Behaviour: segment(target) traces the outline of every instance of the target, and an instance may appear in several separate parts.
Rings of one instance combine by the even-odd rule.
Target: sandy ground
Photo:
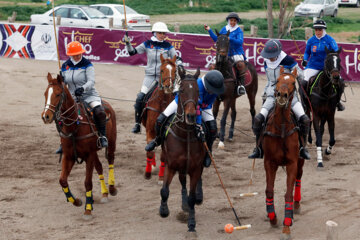
[[[94,173],[94,203],[93,219],[87,222],[82,219],[83,207],[77,208],[67,203],[58,181],[61,167],[54,152],[58,148],[59,140],[54,124],[45,126],[40,117],[45,101],[43,94],[47,85],[46,75],[48,71],[57,73],[57,63],[50,61],[38,61],[0,58],[0,235],[0,239],[22,240],[57,239],[236,239],[278,239],[282,228],[272,228],[266,219],[265,200],[265,173],[261,159],[257,161],[254,177],[254,184],[251,191],[259,191],[259,196],[243,199],[239,197],[240,193],[247,192],[252,161],[246,158],[253,148],[254,142],[250,127],[250,117],[247,99],[243,97],[237,100],[238,118],[233,142],[225,142],[226,150],[214,149],[214,154],[219,170],[242,224],[252,224],[252,228],[244,231],[238,231],[230,235],[224,233],[224,225],[228,223],[237,224],[212,166],[204,171],[204,203],[196,208],[197,234],[187,234],[186,215],[181,211],[180,185],[176,176],[171,186],[169,202],[170,216],[164,219],[159,216],[160,190],[156,176],[149,180],[144,180],[143,173],[145,166],[145,134],[135,135],[130,133],[133,123],[133,103],[125,100],[134,100],[143,78],[144,68],[130,66],[95,64],[97,79],[97,89],[103,96],[121,99],[121,101],[109,100],[117,114],[118,137],[115,164],[116,185],[119,191],[118,195],[110,198],[110,203],[100,204],[100,185]],[[293,239],[309,240],[326,239],[325,221],[334,219],[339,225],[339,239],[360,239],[360,190],[359,181],[360,175],[359,154],[360,114],[358,103],[360,99],[360,85],[352,84],[354,95],[348,86],[346,90],[347,100],[346,111],[336,114],[336,134],[337,140],[332,157],[325,162],[325,171],[316,171],[316,151],[313,145],[309,147],[313,160],[305,162],[302,186],[302,213],[296,216],[292,231]],[[69,179],[69,185],[74,195],[85,200],[84,181],[85,165],[75,165]],[[285,172],[279,168],[275,188],[275,206],[280,222],[284,219]],[[107,169],[104,153],[100,153],[103,166]],[[264,76],[260,76],[260,90],[265,84]],[[260,93],[257,97],[257,111],[260,107]],[[329,140],[326,132],[324,143]]]

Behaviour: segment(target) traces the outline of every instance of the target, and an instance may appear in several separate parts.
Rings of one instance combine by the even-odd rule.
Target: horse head
[[[194,75],[186,74],[184,69],[180,66],[178,69],[181,79],[181,83],[178,95],[178,113],[185,117],[184,121],[188,125],[192,125],[196,124],[197,109],[197,105],[199,96],[199,91],[197,83],[197,80],[200,74],[200,70],[199,67]]]
[[[224,61],[227,57],[228,56],[229,46],[230,45],[229,38],[230,31],[227,32],[227,34],[218,34],[220,33],[216,30],[215,29],[217,36],[216,47],[217,57],[216,61],[220,62]]]
[[[65,97],[64,94],[64,84],[61,76],[57,74],[57,78],[53,78],[51,74],[49,72],[47,76],[48,84],[47,89],[46,89],[44,94],[45,98],[45,105],[44,110],[42,113],[42,118],[45,124],[52,123],[55,114],[60,108],[62,104]]]
[[[280,75],[277,80],[275,93],[276,101],[277,105],[281,107],[285,107],[287,108],[293,97],[293,96],[295,89],[295,84],[297,75],[297,71],[296,67],[291,73],[285,73],[284,68],[285,67],[281,67],[280,71]]]
[[[330,79],[333,84],[338,85],[340,81],[340,74],[341,66],[340,64],[341,60],[339,56],[342,50],[342,47],[339,48],[338,51],[331,51],[326,47],[325,46],[325,51],[327,55],[325,59],[324,70],[324,71],[326,74]]]
[[[174,88],[176,77],[176,56],[175,56],[171,59],[165,59],[161,53],[160,57],[161,63],[160,69],[160,73],[159,88],[165,90],[163,91],[167,94],[173,93],[172,92]]]

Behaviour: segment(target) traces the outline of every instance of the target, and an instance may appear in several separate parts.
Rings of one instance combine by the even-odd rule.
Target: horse
[[[197,79],[200,73],[199,68],[194,75],[186,74],[183,68],[179,67],[178,70],[181,81],[178,97],[179,101],[177,111],[174,119],[167,131],[168,133],[162,145],[162,156],[164,156],[165,166],[165,171],[163,185],[160,192],[161,196],[161,202],[159,211],[161,217],[166,217],[170,214],[167,202],[169,195],[169,187],[176,172],[179,172],[179,177],[182,187],[182,210],[189,211],[188,222],[188,232],[195,232],[196,223],[195,218],[195,204],[201,204],[202,200],[202,191],[201,184],[199,184],[203,170],[203,163],[206,153],[202,142],[196,136],[196,121],[199,92],[197,83]],[[186,174],[190,174],[190,187],[189,196],[187,196],[186,179]],[[197,194],[201,191],[201,196]]]
[[[109,193],[113,196],[117,195],[117,190],[115,186],[114,167],[114,154],[116,147],[116,119],[114,110],[109,103],[103,100],[103,105],[107,114],[106,135],[108,139],[108,146],[105,153],[109,166],[109,174],[108,178],[109,190],[107,188],[104,179],[102,166],[97,153],[100,149],[97,144],[97,135],[93,122],[83,104],[75,102],[68,88],[59,74],[55,79],[49,72],[47,76],[48,84],[44,94],[45,98],[45,106],[42,114],[42,118],[45,124],[49,124],[55,121],[57,129],[59,133],[63,150],[63,155],[61,160],[62,168],[59,181],[68,202],[70,202],[75,206],[82,206],[82,200],[74,197],[70,190],[68,182],[68,177],[76,161],[79,163],[86,161],[86,175],[85,179],[86,199],[86,204],[83,218],[87,220],[92,218],[93,203],[92,184],[92,178],[94,166],[99,176],[102,196],[101,202],[107,202]],[[81,161],[77,161],[79,157]]]
[[[271,226],[277,226],[277,217],[275,213],[274,202],[274,185],[277,170],[279,166],[286,166],[287,180],[287,188],[285,196],[285,218],[283,224],[282,236],[281,239],[290,239],[290,226],[292,225],[294,209],[296,214],[300,211],[301,189],[301,179],[303,171],[304,159],[299,158],[299,137],[298,128],[292,116],[291,109],[291,104],[295,90],[295,85],[297,73],[296,67],[292,73],[285,73],[283,66],[280,70],[280,75],[277,82],[275,95],[276,99],[275,106],[268,119],[263,136],[264,166],[266,173],[266,208]],[[294,197],[293,192],[295,182],[296,183]]]
[[[172,59],[164,59],[162,53],[160,56],[161,61],[160,72],[160,80],[159,78],[158,86],[154,91],[148,100],[142,116],[142,123],[146,130],[146,139],[147,143],[153,140],[156,136],[155,125],[157,118],[161,112],[163,112],[170,102],[174,99],[173,92],[174,87],[176,79],[176,56]],[[146,160],[145,179],[150,179],[152,172],[152,166],[156,167],[155,152],[153,151],[149,152],[146,152]],[[160,183],[163,180],[165,163],[161,160],[161,164],[159,170],[159,174],[158,174]]]
[[[217,38],[216,47],[216,58],[215,69],[220,71],[224,75],[225,92],[217,98],[213,105],[213,113],[216,120],[217,117],[221,100],[224,105],[224,109],[220,124],[219,142],[218,147],[220,148],[224,148],[225,128],[227,116],[231,108],[231,122],[228,139],[232,141],[234,132],[234,128],[236,117],[236,99],[239,97],[236,92],[236,77],[233,71],[233,64],[228,57],[229,45],[229,37],[230,31],[225,34],[219,34],[216,29]],[[253,120],[256,113],[255,108],[255,99],[258,88],[258,76],[255,67],[250,63],[246,61],[239,61],[236,65],[240,76],[246,77],[244,83],[250,106],[250,113]]]
[[[309,91],[307,91],[313,112],[313,122],[316,139],[318,169],[323,169],[322,152],[322,137],[324,133],[324,126],[327,121],[328,124],[328,129],[330,136],[328,146],[324,151],[326,155],[330,155],[336,141],[334,133],[335,129],[335,117],[336,107],[340,97],[337,91],[341,88],[343,83],[341,82],[340,73],[341,68],[339,55],[342,50],[341,46],[338,51],[329,51],[326,47],[325,50],[327,54],[325,60],[324,69],[309,80]],[[309,101],[304,101],[307,105],[307,114],[310,118],[310,108]],[[308,140],[312,144],[311,128],[310,128]]]

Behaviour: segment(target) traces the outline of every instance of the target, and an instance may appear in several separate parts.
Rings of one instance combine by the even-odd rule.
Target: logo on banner
[[[254,64],[254,66],[260,65],[261,67],[261,72],[265,72],[264,65],[264,58],[260,55],[265,45],[261,42],[258,43],[256,40],[255,42],[250,44],[244,43],[244,47],[245,46],[249,47],[245,50],[245,54],[247,61],[253,60],[252,61]],[[253,53],[252,54],[252,55],[249,54]]]
[[[115,61],[116,61],[120,58],[129,57],[129,54],[125,47],[122,49],[121,50],[121,45],[126,45],[124,38],[122,38],[122,39],[116,42],[104,41],[104,43],[109,45],[109,48],[116,48],[114,52],[115,54],[114,62]],[[128,39],[129,37],[130,44],[133,46],[137,44],[132,42],[134,39],[134,37],[130,37],[129,35]]]
[[[185,39],[172,39],[168,37],[170,36],[166,36],[164,40],[165,40],[169,41],[176,50],[180,49],[181,47],[181,45],[184,40]]]
[[[45,33],[41,36],[41,40],[46,44],[48,44],[51,40],[51,35],[49,33]]]
[[[2,46],[0,50],[0,56],[11,58],[17,54],[20,58],[35,58],[31,45],[31,39],[35,30],[35,26],[29,26],[21,25],[17,28],[11,24],[0,24],[0,31],[2,35]]]
[[[216,49],[212,46],[209,48],[203,48],[195,47],[194,46],[195,50],[200,51],[199,55],[207,55],[205,59],[206,61],[206,65],[203,67],[208,68],[209,68],[210,65],[216,63]]]
[[[96,56],[92,54],[92,48],[91,41],[92,43],[94,33],[83,33],[77,30],[75,33],[75,31],[69,32],[63,32],[64,36],[65,35],[64,39],[65,49],[66,49],[67,44],[72,41],[76,41],[81,42],[86,52],[83,54],[85,54],[87,59],[99,61],[101,60],[100,56]],[[70,39],[67,39],[69,38],[65,36],[67,35],[70,35]]]
[[[353,67],[356,74],[359,70],[360,73],[360,54],[358,48],[356,48],[352,50],[348,50],[343,47],[343,52],[348,53],[354,53],[353,58],[353,62],[350,62],[350,56],[348,55],[346,55],[345,60],[346,69],[346,73],[349,74],[350,68],[351,67]]]

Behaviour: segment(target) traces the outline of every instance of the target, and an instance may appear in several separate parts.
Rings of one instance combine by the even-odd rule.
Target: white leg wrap
[[[322,162],[322,152],[321,147],[317,147],[317,162],[319,162],[317,163]]]

